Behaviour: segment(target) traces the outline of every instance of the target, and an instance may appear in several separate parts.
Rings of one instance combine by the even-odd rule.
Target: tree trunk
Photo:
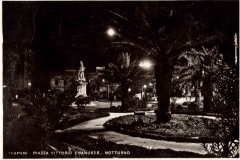
[[[170,121],[171,117],[170,104],[170,89],[172,77],[172,75],[170,67],[169,62],[163,62],[159,59],[158,58],[156,63],[155,70],[156,88],[158,103],[158,109],[156,112],[157,121],[155,121],[159,123],[163,122],[167,122]]]
[[[128,92],[128,88],[127,85],[123,82],[121,83],[122,97],[122,102],[121,109],[124,110],[127,108],[127,98],[128,94],[127,96]]]
[[[223,147],[222,157],[227,158],[229,158],[229,156],[231,152],[229,148],[229,145],[230,141],[228,137],[227,137],[224,142]]]
[[[204,98],[203,101],[203,108],[204,106],[203,111],[205,112],[209,112],[211,108],[211,101],[213,94],[213,87],[211,82],[209,81],[204,81],[203,84],[202,93]]]
[[[199,107],[200,107],[201,101],[201,96],[200,98],[201,94],[200,89],[199,90],[200,85],[201,84],[197,83],[194,88],[195,92],[194,90],[195,94],[194,92],[195,96],[195,102],[197,102],[198,106]]]

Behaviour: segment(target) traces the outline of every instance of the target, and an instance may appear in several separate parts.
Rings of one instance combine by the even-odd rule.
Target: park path
[[[102,131],[100,132],[90,133],[89,136],[93,138],[97,139],[99,135],[104,135],[104,136],[108,142],[109,141],[114,142],[118,144],[125,144],[129,145],[138,146],[150,149],[169,149],[177,151],[185,151],[192,152],[200,154],[205,154],[207,153],[200,143],[182,143],[169,141],[159,140],[150,139],[138,137],[134,137],[127,135],[119,133],[112,131]]]
[[[147,138],[134,137],[112,131],[107,130],[103,125],[107,120],[121,116],[130,115],[134,113],[110,113],[110,116],[102,118],[100,118],[88,121],[78,124],[72,127],[68,128],[64,130],[57,130],[56,132],[58,133],[76,131],[80,130],[83,131],[91,131],[91,133],[88,133],[88,136],[96,139],[100,136],[99,135],[103,136],[109,141],[114,142],[118,144],[124,144],[138,146],[155,149],[169,149],[177,151],[185,151],[192,152],[200,154],[205,154],[207,153],[200,143],[190,143],[176,142],[160,140],[149,139]],[[148,115],[154,114],[153,111],[150,111],[145,113]],[[215,117],[205,116],[204,117],[213,118]]]
[[[58,130],[57,132],[65,132],[77,130],[92,131],[97,130],[101,130],[106,128],[103,125],[107,120],[121,116],[123,116],[132,114],[134,113],[110,113],[110,116],[101,118],[99,118],[87,121],[76,125],[72,127],[66,129],[62,131]]]

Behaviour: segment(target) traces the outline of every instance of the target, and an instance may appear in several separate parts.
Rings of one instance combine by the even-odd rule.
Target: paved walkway
[[[110,116],[96,119],[84,122],[76,125],[72,127],[66,129],[62,131],[61,130],[57,130],[56,132],[61,133],[61,132],[65,132],[77,130],[83,130],[87,131],[92,130],[90,131],[96,130],[100,130],[106,128],[103,125],[107,120],[121,116],[123,116],[133,114],[133,112],[131,113],[110,113]]]
[[[134,137],[112,131],[99,131],[104,129],[106,128],[102,125],[108,120],[117,117],[121,116],[130,115],[134,113],[110,113],[110,116],[96,119],[84,122],[64,130],[58,130],[55,132],[59,133],[72,131],[77,130],[90,131],[94,131],[88,135],[91,137],[97,139],[99,135],[104,135],[105,138],[109,141],[116,142],[114,143],[121,144],[126,144],[130,145],[141,146],[146,148],[165,149],[169,149],[177,151],[185,151],[197,153],[201,154],[205,154],[207,153],[200,143],[190,143],[176,142],[160,140],[148,139],[146,138]],[[145,113],[147,114],[146,115],[154,114],[153,111],[149,111]],[[204,116],[204,117],[213,118],[213,117],[208,116]]]
[[[97,132],[89,134],[90,137],[97,139],[99,135],[104,135],[105,138],[109,141],[114,142],[118,144],[125,144],[129,145],[138,146],[144,147],[150,149],[169,149],[177,151],[185,151],[197,153],[201,154],[205,154],[207,153],[200,143],[182,143],[169,141],[159,140],[150,139],[137,137],[133,137],[128,135],[123,134],[112,131],[103,131],[101,132]]]

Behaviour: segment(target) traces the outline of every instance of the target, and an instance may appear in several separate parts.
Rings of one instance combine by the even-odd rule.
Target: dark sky
[[[112,42],[119,40],[119,37],[110,37],[105,33],[109,27],[114,27],[119,32],[124,32],[128,35],[136,36],[135,31],[131,29],[132,23],[127,21],[138,17],[136,14],[136,7],[144,3],[152,3],[153,8],[157,4],[160,9],[162,4],[171,4],[167,2],[123,2],[119,1],[109,2],[94,1],[92,2],[3,2],[3,38],[5,43],[13,43],[18,45],[25,44],[29,44],[28,48],[32,50],[36,55],[39,68],[43,71],[54,71],[63,70],[70,67],[77,68],[79,67],[79,61],[82,60],[85,66],[88,71],[94,71],[96,66],[106,66],[109,62],[116,61],[118,54],[123,51],[127,51],[131,52],[134,58],[143,56],[137,50],[124,47],[116,49],[110,46]],[[238,1],[226,3],[218,2],[213,3],[218,9],[214,10],[212,14],[213,18],[202,17],[207,19],[211,22],[209,31],[212,32],[219,29],[224,30],[226,34],[233,35],[238,29]],[[198,14],[201,10],[201,6],[203,7],[214,6],[209,2],[202,2],[198,10],[193,14]],[[179,9],[184,2],[176,2],[175,7],[179,5]],[[233,22],[227,22],[228,17]],[[230,23],[227,27],[224,25]],[[124,18],[119,17],[120,14]],[[224,12],[220,12],[224,9]],[[123,19],[127,17],[127,20]]]
[[[15,42],[21,45],[22,41],[29,42],[29,48],[35,51],[38,57],[38,62],[42,64],[40,67],[44,70],[48,69],[53,71],[63,69],[70,67],[78,68],[80,59],[82,60],[89,71],[94,71],[96,66],[100,66],[107,65],[111,60],[116,58],[117,53],[112,53],[116,51],[109,46],[117,37],[109,37],[106,33],[110,27],[116,25],[116,19],[120,18],[113,14],[108,10],[113,10],[122,15],[126,14],[126,10],[129,13],[135,2],[119,6],[119,2],[3,2],[3,36],[4,42]]]

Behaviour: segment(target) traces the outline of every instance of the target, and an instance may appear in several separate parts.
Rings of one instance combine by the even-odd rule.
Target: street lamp
[[[149,69],[152,65],[149,61],[142,61],[144,62],[140,62],[139,66],[143,68]]]
[[[28,88],[30,91],[31,87],[31,82],[29,82],[28,84]]]
[[[107,82],[107,97],[109,100],[109,82]],[[103,85],[105,83],[105,79],[102,79]]]
[[[111,28],[109,30],[108,28],[107,34],[110,36],[114,36],[115,35],[115,31]]]
[[[143,85],[142,90],[143,93],[144,91],[144,97],[146,97],[146,91],[145,93],[147,86],[148,85]],[[143,94],[141,94],[142,96],[141,97],[143,98]]]
[[[234,39],[235,53],[235,65],[236,65],[238,60],[237,51],[238,45],[237,38],[237,34],[235,32]]]
[[[146,91],[147,85],[142,86],[144,87],[144,98],[147,102],[147,95]]]

